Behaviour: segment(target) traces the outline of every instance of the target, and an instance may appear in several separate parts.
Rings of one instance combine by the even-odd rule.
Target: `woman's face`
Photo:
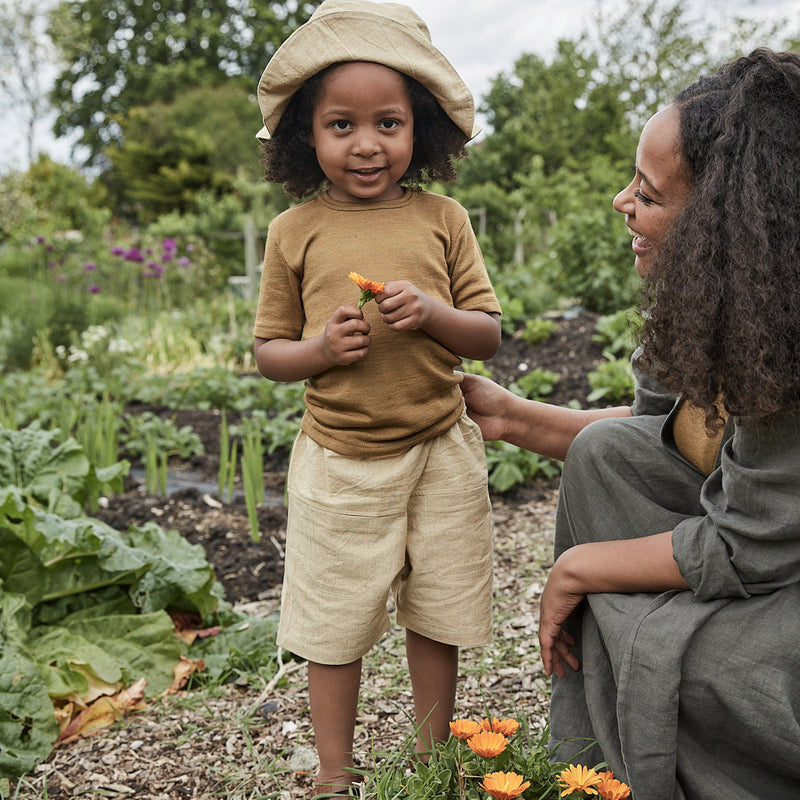
[[[633,237],[632,248],[635,254],[635,269],[642,278],[650,272],[654,255],[667,235],[671,224],[686,204],[691,185],[680,151],[679,112],[674,106],[668,106],[657,113],[645,124],[640,137],[632,181],[614,198],[613,207],[625,216],[626,223]]]

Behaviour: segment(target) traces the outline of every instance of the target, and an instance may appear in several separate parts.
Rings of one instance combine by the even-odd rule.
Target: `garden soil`
[[[279,679],[263,685],[232,684],[207,694],[182,693],[152,704],[113,727],[55,750],[47,760],[11,789],[15,798],[133,798],[145,800],[232,798],[278,798],[282,800],[311,797],[315,767],[313,739],[307,705],[305,665],[287,659]],[[201,545],[225,590],[226,599],[251,614],[265,616],[278,610],[283,567],[286,515],[283,498],[287,461],[285,452],[269,456],[265,462],[266,502],[258,508],[260,542],[252,539],[242,492],[223,503],[217,493],[220,419],[214,412],[131,406],[127,412],[152,411],[172,419],[178,427],[188,425],[200,436],[206,452],[187,463],[170,463],[173,484],[184,478],[183,489],[171,486],[166,497],[147,494],[141,482],[130,478],[124,493],[106,498],[95,515],[119,530],[149,521],[180,532],[191,542]],[[548,686],[535,650],[538,602],[549,567],[558,480],[535,481],[504,494],[493,494],[495,549],[495,630],[492,645],[462,651],[457,714],[463,717],[524,715],[535,727],[546,722]],[[590,387],[586,376],[602,361],[602,347],[591,339],[597,316],[578,309],[554,317],[558,330],[548,339],[531,347],[519,336],[505,337],[498,356],[485,364],[504,386],[535,367],[551,370],[561,377],[547,401],[559,404],[577,401],[586,408]],[[394,630],[365,658],[356,746],[356,765],[366,770],[384,753],[398,753],[411,734],[412,703],[404,671],[402,631]]]

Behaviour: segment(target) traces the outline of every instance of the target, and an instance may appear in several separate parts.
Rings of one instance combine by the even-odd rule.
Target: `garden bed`
[[[315,766],[303,666],[289,661],[284,678],[275,685],[234,684],[200,694],[183,694],[153,705],[114,728],[55,750],[49,760],[18,783],[15,798],[134,797],[138,800],[277,797],[286,800],[308,796]],[[215,491],[218,463],[219,416],[211,412],[158,410],[181,426],[189,424],[204,442],[205,455],[170,468],[190,472],[199,485],[180,488],[164,497],[145,494],[141,483],[129,481],[125,493],[108,498],[96,515],[119,530],[148,521],[179,531],[191,542],[202,545],[230,601],[256,615],[269,615],[278,609],[282,574],[286,515],[282,500],[287,454],[272,456],[265,467],[268,502],[258,508],[261,541],[253,542],[243,497],[222,504]],[[495,639],[489,647],[463,651],[457,713],[466,716],[522,714],[538,725],[547,718],[547,686],[535,648],[538,601],[549,566],[557,481],[537,481],[493,498],[495,535]],[[505,385],[536,366],[553,371],[561,376],[548,400],[561,405],[575,399],[585,406],[589,388],[586,376],[602,359],[601,347],[590,340],[596,317],[585,312],[559,319],[555,335],[531,348],[519,337],[504,340],[499,356],[486,364]],[[395,629],[365,660],[357,740],[358,764],[366,770],[381,751],[397,752],[410,732],[411,699],[404,670],[401,633]]]

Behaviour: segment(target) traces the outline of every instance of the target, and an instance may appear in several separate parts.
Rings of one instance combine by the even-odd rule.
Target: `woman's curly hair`
[[[268,181],[281,183],[288,195],[296,199],[303,199],[317,193],[327,187],[328,182],[317,161],[315,150],[309,144],[312,127],[313,111],[327,75],[341,64],[333,64],[311,78],[294,94],[282,116],[273,136],[263,144],[261,161]],[[413,112],[415,141],[410,166],[399,182],[404,186],[417,187],[424,183],[434,181],[453,182],[458,178],[453,161],[465,157],[468,138],[446,114],[431,93],[413,78],[403,75]]]
[[[642,366],[669,390],[678,392],[705,410],[707,425],[712,428],[722,424],[714,403],[721,395],[728,413],[761,424],[782,413],[800,412],[800,55],[759,49],[681,91],[673,101],[679,112],[682,155],[693,184],[689,199],[657,257],[645,286]]]

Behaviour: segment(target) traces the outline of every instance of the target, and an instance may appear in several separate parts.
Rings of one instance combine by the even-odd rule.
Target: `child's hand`
[[[321,346],[326,359],[334,366],[345,366],[353,363],[363,358],[367,354],[370,342],[369,335],[370,327],[364,318],[361,310],[354,306],[339,306],[327,323],[321,338]]]
[[[407,281],[389,281],[385,285],[384,291],[375,298],[383,320],[390,329],[397,331],[410,331],[424,328],[429,316],[433,300],[411,283]]]

